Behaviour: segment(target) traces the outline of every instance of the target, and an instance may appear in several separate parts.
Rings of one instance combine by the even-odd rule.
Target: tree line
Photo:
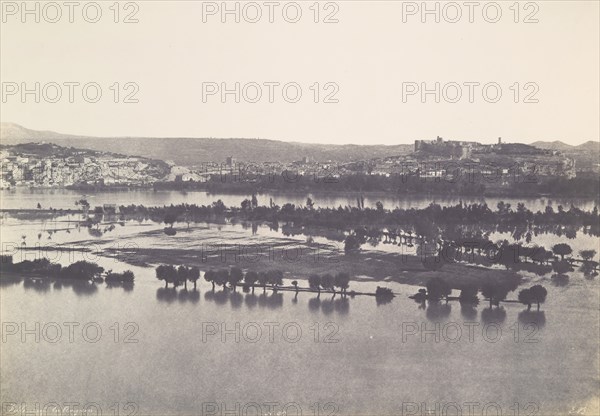
[[[397,208],[390,210],[383,208],[383,204],[377,204],[377,208],[361,207],[315,208],[312,201],[303,207],[288,203],[281,206],[272,203],[268,206],[257,206],[250,200],[243,201],[240,207],[226,207],[220,199],[210,205],[183,204],[158,207],[146,207],[142,205],[121,206],[120,211],[123,219],[151,220],[158,223],[163,222],[172,228],[175,223],[186,223],[209,222],[222,219],[267,222],[278,228],[278,223],[291,223],[297,226],[312,226],[343,230],[353,229],[362,226],[374,226],[389,228],[405,227],[418,235],[427,235],[433,233],[435,227],[444,227],[450,230],[454,227],[471,225],[494,231],[500,226],[508,230],[517,226],[526,226],[535,231],[535,227],[545,227],[548,231],[557,232],[557,223],[561,228],[574,229],[585,227],[586,232],[594,236],[600,236],[600,217],[597,206],[591,211],[584,211],[573,206],[566,210],[560,205],[556,211],[549,205],[542,211],[533,212],[520,203],[514,211],[510,204],[500,202],[496,210],[492,210],[486,203],[460,204],[444,207],[434,203],[425,208]]]
[[[213,292],[217,286],[222,286],[224,290],[229,287],[235,292],[238,286],[242,285],[246,289],[251,289],[253,293],[256,286],[262,287],[264,293],[268,287],[276,292],[283,284],[284,272],[278,269],[257,272],[252,270],[244,271],[236,266],[231,268],[211,269],[204,272],[204,280],[212,285]],[[175,288],[182,285],[187,289],[187,281],[193,282],[196,291],[196,283],[200,276],[200,270],[196,267],[165,265],[158,265],[155,270],[157,279],[165,282],[165,288],[170,284]],[[312,275],[308,278],[309,290],[321,293],[322,290],[336,294],[335,288],[339,288],[339,294],[346,295],[349,287],[350,277],[348,273],[342,272],[336,274]],[[296,292],[301,290],[297,280],[292,280],[292,284]]]
[[[538,195],[567,196],[580,196],[585,197],[596,194],[600,181],[597,177],[578,177],[574,178],[558,177],[535,177],[536,181],[510,180],[508,184],[495,183],[480,179],[474,181],[435,179],[425,180],[416,173],[410,175],[394,174],[389,176],[360,173],[347,173],[334,177],[328,177],[326,173],[314,175],[301,175],[293,171],[287,170],[276,176],[260,174],[252,175],[252,180],[235,179],[231,176],[212,175],[206,183],[194,182],[163,182],[154,184],[154,189],[203,190],[213,193],[226,192],[249,193],[267,191],[282,191],[300,193],[325,191],[348,192],[383,192],[393,195],[429,195],[434,194],[441,195],[490,196],[507,194],[528,197]]]
[[[460,295],[456,298],[451,298],[452,286],[445,280],[438,277],[434,277],[427,282],[424,289],[420,289],[416,294],[409,297],[419,302],[423,302],[427,300],[431,302],[437,302],[443,299],[447,302],[451,300],[458,300],[461,304],[468,305],[479,305],[478,293],[481,292],[482,296],[489,301],[489,307],[498,306],[502,301],[506,301],[509,292],[513,291],[517,288],[513,283],[488,281],[478,285],[464,285],[460,290]],[[538,311],[541,304],[545,302],[547,295],[547,290],[541,285],[535,285],[529,288],[521,290],[518,295],[518,301],[531,309],[532,304],[537,304]]]

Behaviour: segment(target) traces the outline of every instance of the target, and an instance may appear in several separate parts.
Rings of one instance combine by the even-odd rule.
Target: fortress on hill
[[[524,166],[533,166],[540,175],[575,177],[575,161],[565,156],[556,150],[542,149],[530,145],[518,143],[503,143],[501,138],[494,144],[484,144],[472,141],[446,141],[439,136],[434,140],[415,140],[413,157],[419,160],[461,160],[494,164],[498,166],[505,167],[518,163]]]
[[[502,155],[513,154],[521,156],[555,156],[560,154],[557,151],[542,149],[529,145],[517,143],[503,143],[499,136],[497,143],[489,145],[471,141],[446,141],[441,137],[438,136],[435,140],[415,140],[414,151],[420,154],[461,159],[471,158],[476,155],[489,154],[495,154]]]

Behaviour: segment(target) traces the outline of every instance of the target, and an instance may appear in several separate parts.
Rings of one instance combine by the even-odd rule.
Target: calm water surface
[[[505,304],[501,312],[489,317],[481,304],[473,315],[455,303],[422,309],[408,297],[416,288],[392,283],[386,284],[402,294],[387,305],[377,305],[373,297],[357,297],[346,301],[323,294],[319,301],[314,294],[284,292],[274,295],[211,292],[209,283],[201,282],[196,297],[179,289],[178,296],[165,291],[149,269],[135,269],[137,278],[133,291],[101,286],[93,294],[66,287],[31,287],[22,283],[4,286],[0,290],[2,322],[26,323],[28,329],[51,322],[77,322],[81,324],[74,332],[74,342],[70,344],[66,327],[57,343],[47,341],[57,335],[52,327],[37,343],[30,334],[23,343],[17,333],[2,343],[1,400],[31,403],[65,402],[98,403],[105,409],[112,403],[136,402],[142,414],[199,414],[205,402],[227,403],[232,408],[236,403],[297,402],[308,415],[311,403],[337,402],[340,414],[399,414],[403,402],[426,402],[431,408],[437,403],[498,403],[506,415],[513,404],[537,403],[541,415],[565,414],[574,407],[592,409],[598,390],[598,282],[572,277],[569,287],[556,287],[545,281],[549,294],[542,313],[524,316],[522,304]],[[92,321],[103,330],[98,342],[85,342],[81,328]],[[439,339],[429,333],[423,343],[419,335],[408,335],[415,326],[437,331]],[[139,330],[128,339],[138,343],[125,343],[125,336],[135,332],[126,323],[133,322]],[[374,283],[351,284],[354,289],[374,289]],[[202,337],[209,325],[216,325],[216,335]],[[273,341],[269,336],[267,322],[276,324]],[[231,331],[222,343],[221,324]],[[533,331],[523,325],[534,320],[539,326]],[[477,322],[471,338],[466,322]],[[121,331],[115,342],[114,323],[118,323]],[[89,332],[90,338],[97,338],[94,327]]]
[[[568,209],[572,203],[577,207],[586,210],[591,210],[599,203],[593,199],[520,198],[500,197],[502,198],[464,197],[460,198],[431,196],[391,196],[387,194],[368,194],[364,195],[366,207],[375,207],[376,201],[381,201],[386,209],[401,208],[423,208],[434,202],[443,205],[455,205],[462,201],[466,203],[486,203],[494,210],[499,201],[510,203],[515,209],[518,202],[524,202],[528,208],[535,211],[542,210],[549,204],[556,210],[559,204]],[[97,192],[84,195],[92,206],[105,204],[159,206],[185,203],[201,205],[208,205],[220,198],[227,206],[239,206],[243,200],[249,198],[249,195],[233,194],[211,194],[203,192],[159,191],[142,190],[125,192]],[[5,209],[36,209],[38,202],[45,208],[76,208],[75,203],[84,196],[82,192],[60,189],[39,189],[17,188],[16,189],[0,191],[0,206]],[[256,196],[260,205],[269,205],[270,199],[276,204],[281,206],[286,203],[305,205],[307,196],[311,197],[317,207],[356,206],[359,193],[320,193],[303,194],[266,193]]]
[[[203,403],[214,402],[233,410],[237,404],[276,402],[275,412],[282,411],[284,405],[295,401],[306,416],[315,414],[315,403],[319,403],[321,415],[331,413],[327,403],[336,403],[337,414],[399,415],[403,403],[414,402],[431,409],[455,402],[467,413],[465,402],[477,402],[476,415],[486,406],[499,405],[503,414],[524,414],[555,415],[578,411],[598,415],[600,314],[599,278],[587,280],[578,272],[572,273],[568,286],[554,286],[549,278],[525,274],[524,288],[541,282],[549,291],[541,312],[525,313],[523,305],[505,302],[500,310],[489,311],[483,303],[474,310],[461,309],[458,303],[426,305],[424,309],[407,297],[418,288],[391,282],[382,283],[400,294],[390,304],[378,305],[373,297],[339,298],[323,293],[318,299],[315,294],[282,292],[276,295],[259,289],[253,294],[211,291],[211,285],[200,279],[197,291],[165,290],[150,268],[133,266],[102,255],[111,244],[133,241],[141,247],[192,249],[190,241],[217,236],[228,241],[289,238],[260,226],[257,235],[240,225],[200,226],[171,238],[155,233],[165,225],[129,222],[97,238],[74,226],[76,215],[53,221],[25,221],[3,218],[1,243],[26,241],[26,245],[65,244],[98,249],[92,259],[107,269],[132,269],[137,277],[132,291],[99,285],[95,288],[1,280],[0,309],[2,324],[13,323],[35,331],[36,322],[40,327],[38,343],[33,335],[10,335],[3,329],[0,359],[0,393],[3,402],[33,403],[98,403],[105,415],[118,402],[124,415],[124,403],[135,402],[141,415],[202,414]],[[2,193],[2,207],[34,204],[71,207],[80,194],[58,191],[31,194],[30,198]],[[204,193],[139,193],[138,203],[153,205],[182,202],[195,197],[194,203],[210,203],[215,198]],[[101,203],[132,203],[132,194],[111,193],[93,196]],[[372,292],[380,282],[351,282],[351,289]],[[239,196],[220,196],[227,205],[244,198]],[[70,343],[67,322],[78,322]],[[62,256],[53,260],[66,264],[74,260]],[[88,324],[88,341],[84,338],[83,327]],[[57,326],[63,331],[53,343]],[[344,204],[338,196],[330,204]]]

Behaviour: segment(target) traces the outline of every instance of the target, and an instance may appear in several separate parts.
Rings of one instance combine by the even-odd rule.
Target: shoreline
[[[381,190],[374,191],[366,190],[312,190],[308,189],[296,190],[264,189],[230,190],[215,191],[208,189],[194,188],[160,187],[142,186],[75,187],[69,186],[52,187],[36,186],[17,186],[1,189],[0,192],[28,191],[70,191],[75,193],[82,192],[91,194],[102,193],[152,192],[205,193],[209,195],[249,196],[254,193],[258,195],[307,196],[313,195],[332,196],[364,196],[400,199],[404,198],[413,198],[482,199],[487,198],[534,199],[568,199],[577,198],[600,203],[600,199],[593,198],[586,193],[571,195],[541,193],[537,194],[521,194],[512,192],[497,192],[477,194],[466,194],[443,192],[401,192],[397,189],[396,192]]]

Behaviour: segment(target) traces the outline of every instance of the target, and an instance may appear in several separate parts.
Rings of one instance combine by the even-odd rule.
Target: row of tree
[[[478,292],[480,291],[483,297],[489,301],[490,309],[494,305],[498,306],[500,302],[505,301],[509,292],[515,289],[514,283],[489,281],[484,283],[480,286],[472,285],[467,285],[463,287],[457,300],[462,304],[467,304],[476,305],[479,303]],[[418,293],[410,297],[421,302],[427,300],[435,302],[444,299],[449,302],[452,289],[449,283],[445,280],[439,277],[435,277],[426,282],[426,289],[420,289]],[[536,303],[539,311],[540,304],[545,302],[547,294],[547,290],[541,285],[535,285],[528,289],[524,289],[519,292],[518,301],[528,306],[529,311],[532,304]]]
[[[582,271],[587,275],[594,275],[600,263],[592,259],[596,256],[596,250],[591,249],[579,251],[580,259],[569,256],[572,252],[572,248],[567,243],[560,243],[553,246],[551,251],[539,246],[528,247],[518,243],[510,243],[506,240],[497,244],[490,241],[482,244],[476,244],[466,241],[462,243],[452,242],[438,242],[434,244],[420,244],[416,252],[421,258],[424,267],[429,270],[439,270],[445,263],[464,262],[490,266],[496,264],[515,271],[524,270],[533,272],[539,275],[547,274],[553,270],[558,274],[563,274],[569,271],[573,271],[572,265],[576,262],[582,263]]]
[[[309,286],[311,290],[317,290],[320,295],[321,289],[335,293],[335,288],[338,287],[341,294],[346,295],[349,287],[350,277],[348,273],[340,272],[335,275],[329,274],[320,275],[314,274],[310,275],[308,280]]]
[[[229,269],[208,270],[204,276],[205,281],[211,283],[214,291],[215,286],[223,286],[224,289],[228,283],[234,291],[243,282],[244,286],[251,288],[254,292],[254,288],[257,283],[262,287],[265,292],[268,284],[275,290],[283,284],[283,279],[284,273],[280,270],[276,269],[258,272],[254,271],[249,271],[245,272],[241,269],[237,267],[233,267]]]
[[[303,192],[333,191],[356,192],[373,191],[384,192],[392,196],[409,194],[424,195],[438,194],[445,195],[494,195],[501,194],[522,195],[528,197],[539,195],[574,196],[586,196],[596,194],[600,180],[596,177],[582,177],[570,178],[555,176],[528,175],[522,172],[516,175],[506,184],[500,181],[499,174],[484,179],[480,173],[473,174],[473,180],[466,180],[466,175],[460,180],[454,178],[454,174],[450,171],[442,178],[427,180],[416,170],[409,174],[402,166],[397,166],[398,171],[388,176],[371,174],[374,167],[372,161],[363,161],[345,165],[344,174],[330,178],[331,171],[318,169],[311,174],[300,175],[296,170],[286,170],[276,175],[272,173],[262,173],[253,169],[246,173],[251,180],[229,180],[232,173],[224,172],[211,176],[208,182],[182,182],[154,183],[155,189],[204,190],[214,193],[222,192],[251,193],[263,190]],[[533,180],[524,180],[525,176]]]
[[[226,207],[220,199],[211,205],[203,206],[184,204],[159,207],[149,207],[132,205],[119,207],[124,218],[138,218],[147,219],[172,225],[177,222],[204,222],[220,217],[241,219],[250,221],[287,222],[305,226],[318,226],[341,229],[355,228],[360,225],[397,226],[401,224],[410,225],[416,235],[426,235],[433,224],[437,226],[472,225],[491,227],[525,225],[554,227],[559,224],[563,227],[587,227],[590,235],[600,235],[600,218],[597,207],[590,211],[584,211],[575,207],[565,210],[560,206],[556,213],[550,205],[543,211],[533,212],[520,203],[516,211],[512,210],[510,204],[498,203],[498,210],[492,210],[486,203],[460,204],[449,206],[443,206],[433,203],[425,208],[396,209],[390,210],[384,209],[382,203],[373,208],[352,207],[324,208],[314,208],[313,200],[306,206],[298,206],[288,203],[283,205],[257,206],[251,201],[245,201],[242,207]]]
[[[165,287],[172,283],[175,288],[183,284],[187,291],[187,282],[189,281],[194,284],[194,291],[197,286],[197,281],[200,277],[200,270],[196,267],[188,267],[181,265],[178,267],[171,265],[160,265],[155,270],[157,279],[165,282]]]
[[[221,286],[225,289],[228,285],[235,291],[239,285],[253,289],[258,285],[266,292],[267,285],[276,291],[283,283],[284,274],[281,270],[275,269],[258,272],[251,270],[245,272],[237,267],[218,269],[210,269],[204,273],[204,280],[212,285],[213,291],[217,286]],[[200,276],[200,270],[196,267],[164,265],[159,265],[156,269],[156,278],[165,282],[165,287],[172,283],[174,287],[184,284],[187,289],[186,284],[188,280],[194,283],[194,289],[196,289],[196,283]],[[330,274],[320,275],[316,274],[310,275],[308,281],[310,290],[316,291],[320,294],[322,290],[336,293],[335,289],[339,287],[339,293],[346,295],[349,287],[350,277],[348,273],[341,272],[334,275]],[[291,281],[297,293],[299,291],[298,280]]]
[[[224,268],[215,270],[211,269],[204,273],[204,280],[212,284],[213,291],[217,285],[226,288],[229,284],[234,291],[243,282],[246,286],[254,288],[255,284],[258,283],[266,290],[266,286],[269,285],[275,289],[283,283],[283,272],[280,270],[271,270],[263,272],[247,271],[246,273],[241,269],[237,267],[233,267],[229,269]],[[190,267],[182,266],[176,267],[172,265],[159,265],[156,269],[156,278],[165,282],[165,287],[172,283],[175,288],[183,284],[187,290],[187,281],[193,282],[195,291],[197,285],[197,281],[200,277],[200,270],[196,267]]]

